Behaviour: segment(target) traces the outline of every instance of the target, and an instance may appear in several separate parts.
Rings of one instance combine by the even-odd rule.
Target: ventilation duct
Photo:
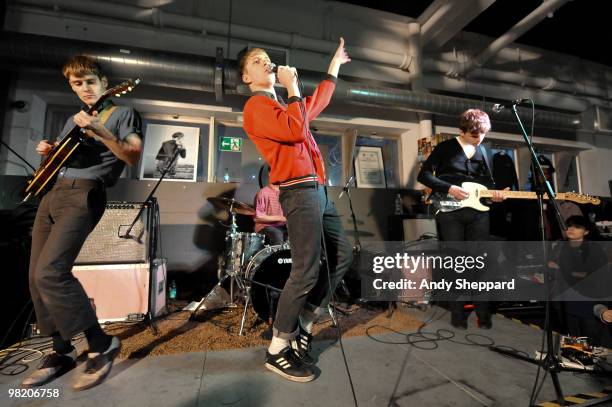
[[[146,84],[164,87],[182,88],[208,92],[215,92],[215,59],[209,57],[165,52],[136,48],[122,48],[118,46],[18,33],[2,32],[0,39],[0,54],[1,64],[10,69],[21,70],[25,67],[44,68],[57,71],[70,56],[81,54],[92,56],[102,63],[109,76],[120,79],[130,77],[140,77]],[[422,93],[401,89],[363,84],[358,82],[340,81],[334,97],[334,103],[359,104],[389,108],[395,110],[406,110],[444,115],[456,116],[469,108],[479,107],[490,112],[492,104],[484,105],[483,102],[470,99]],[[580,116],[568,114],[537,110],[536,115],[538,126],[567,129],[580,128]],[[247,89],[238,80],[238,74],[235,61],[227,61],[223,73],[224,94],[248,94]],[[300,76],[307,90],[311,91],[321,78],[321,72],[302,71]],[[506,111],[497,115],[497,120],[512,122],[511,114]],[[524,120],[530,119],[531,115],[525,115]]]

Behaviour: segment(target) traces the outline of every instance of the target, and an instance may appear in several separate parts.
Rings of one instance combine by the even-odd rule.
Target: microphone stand
[[[159,207],[154,194],[172,165],[176,161],[181,149],[177,147],[172,159],[164,169],[161,174],[154,187],[142,203],[138,212],[129,226],[126,232],[122,235],[118,232],[118,237],[126,239],[132,239],[142,244],[141,238],[147,228],[144,226],[139,236],[132,236],[130,233],[140,218],[146,207],[150,207],[152,211],[156,216],[149,214],[149,222],[153,219],[158,219]],[[154,336],[158,336],[158,330],[153,315],[153,311],[151,308],[152,301],[150,298],[148,307],[147,318]],[[156,259],[157,243],[157,233],[153,233],[149,240],[149,258]],[[150,260],[149,279],[149,288],[153,287],[154,279],[153,261]],[[160,226],[158,223],[156,230],[160,230]]]
[[[360,253],[361,249],[361,246],[359,234],[355,213],[353,208],[352,199],[350,191],[350,185],[354,179],[354,176],[351,176],[343,188],[342,192],[339,196],[340,199],[345,192],[349,201],[349,206],[351,214],[351,218],[353,223],[353,231],[354,235],[355,243],[354,249],[356,253]]]
[[[130,234],[133,228],[142,214],[148,203],[152,203],[156,200],[153,196],[172,165],[176,160],[179,154],[181,149],[177,148],[174,154],[172,159],[164,169],[161,174],[155,185],[142,204],[139,211],[132,222],[127,230],[124,235],[119,235],[120,238],[129,238],[140,242],[140,237],[131,236]]]
[[[35,172],[36,170],[37,169],[33,166],[24,158],[18,153],[14,150],[6,143],[1,139],[0,140],[0,144],[2,145],[15,155],[18,158],[23,162]]]
[[[552,327],[550,323],[551,307],[551,276],[546,276],[545,281],[546,298],[545,313],[546,356],[539,359],[529,357],[514,351],[492,346],[490,350],[537,365],[550,373],[557,399],[557,403],[562,406],[568,405],[564,397],[558,376],[559,372],[587,373],[604,376],[612,376],[612,372],[581,369],[563,367],[554,351]],[[546,242],[544,219],[544,192],[547,195],[555,213],[559,225],[563,231],[568,229],[561,214],[560,209],[551,186],[547,180],[531,141],[517,111],[518,102],[514,101],[511,108],[514,116],[519,126],[524,140],[529,150],[532,162],[532,173],[535,184],[539,210],[539,223],[541,247],[544,261],[548,262],[548,246]],[[597,400],[589,400],[588,405],[591,406],[610,401],[612,397],[608,396]],[[529,401],[535,403],[535,399]]]

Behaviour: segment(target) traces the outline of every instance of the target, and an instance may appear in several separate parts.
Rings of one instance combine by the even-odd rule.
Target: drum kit
[[[217,197],[211,197],[207,200],[216,207],[230,211],[231,221],[225,236],[225,252],[219,257],[218,272],[219,282],[200,302],[192,312],[193,316],[201,309],[207,310],[226,307],[236,307],[235,298],[243,297],[244,301],[244,308],[240,326],[239,335],[243,333],[248,307],[251,303],[256,314],[263,320],[271,324],[276,311],[277,300],[290,274],[292,261],[289,242],[278,245],[266,245],[264,234],[237,231],[236,215],[255,216],[255,209],[249,205],[231,198]],[[219,292],[225,290],[222,286],[228,278],[230,282],[229,300],[221,304],[214,304],[214,297],[219,296]],[[238,287],[238,292],[234,294],[234,286]]]

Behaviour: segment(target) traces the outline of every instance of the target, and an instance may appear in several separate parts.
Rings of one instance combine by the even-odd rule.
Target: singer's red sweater
[[[288,105],[284,106],[278,103],[271,94],[258,93],[250,97],[244,106],[243,119],[243,128],[260,153],[270,166],[270,182],[285,188],[317,183],[325,184],[325,170],[321,154],[316,142],[309,129],[308,123],[319,115],[328,104],[335,89],[335,77],[329,75],[318,86],[312,96],[306,97],[304,102],[308,118],[304,120],[300,106],[301,102],[299,97],[293,97],[288,100]]]

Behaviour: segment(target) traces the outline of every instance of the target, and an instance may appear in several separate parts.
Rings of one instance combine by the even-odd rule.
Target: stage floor
[[[74,371],[44,387],[59,390],[60,398],[9,398],[9,389],[18,387],[25,373],[17,376],[0,376],[0,405],[5,406],[174,406],[178,407],[215,406],[283,407],[290,406],[354,406],[353,398],[339,345],[327,340],[314,342],[314,350],[319,360],[320,374],[315,381],[305,384],[290,382],[267,370],[263,365],[265,347],[220,351],[195,352],[119,360],[108,378],[102,385],[84,392],[73,392],[70,387]],[[392,344],[379,342],[405,342],[405,335],[377,333],[373,339],[367,336],[349,337],[343,341],[357,400],[359,406],[418,406],[422,407],[465,406],[527,406],[537,367],[522,361],[508,358],[468,342],[489,343],[485,335],[499,345],[505,345],[532,354],[541,347],[541,330],[498,316],[493,319],[493,330],[474,329],[475,321],[472,315],[469,330],[457,332],[453,343],[447,340],[417,344],[430,350],[420,349],[404,344]],[[612,383],[609,378],[598,378],[584,374],[561,373],[559,377],[565,394],[599,393]],[[451,329],[449,315],[437,306],[424,311],[408,310],[414,317],[426,321],[433,319],[424,330],[431,333],[439,329]],[[538,398],[539,402],[555,400],[555,396],[551,381],[548,377]]]

